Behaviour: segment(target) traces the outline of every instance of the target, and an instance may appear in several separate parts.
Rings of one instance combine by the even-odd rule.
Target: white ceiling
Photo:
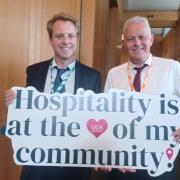
[[[171,10],[169,11],[174,10],[180,10],[180,0],[124,0],[123,2],[124,6],[124,10],[133,11],[139,11],[144,10],[142,11],[151,10],[156,10],[154,11],[163,10]]]
[[[123,0],[123,4],[124,8],[122,8],[126,11],[145,11],[149,10],[156,11],[175,11],[180,10],[180,0]],[[152,28],[153,35],[154,34],[164,36],[169,32],[170,28]]]
[[[156,35],[159,35],[163,37],[172,29],[170,28],[151,28],[152,33]]]

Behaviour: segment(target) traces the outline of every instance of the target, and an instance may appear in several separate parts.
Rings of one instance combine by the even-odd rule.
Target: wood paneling
[[[87,0],[83,0],[82,3],[81,25],[81,31],[80,52],[80,61],[85,64],[96,69],[101,72],[102,76],[102,84],[103,86],[104,78],[104,72],[106,53],[106,44],[107,44],[106,40],[107,32],[107,28],[109,12],[109,0],[90,0],[92,1]]]
[[[4,91],[14,85],[24,86],[25,78],[25,73],[24,68],[28,65],[29,53],[29,25],[30,13],[29,9],[30,1],[28,0],[18,0],[14,1],[10,0],[0,0],[0,22],[1,26],[0,31],[0,61],[1,59],[0,68],[0,126],[4,125],[6,121],[6,110],[3,99]],[[12,150],[10,141],[8,138],[0,136],[0,179],[5,180],[17,180],[19,175],[20,170],[20,166],[15,166],[12,157]]]
[[[121,28],[119,27],[118,18],[118,9],[116,8],[112,8],[110,9],[109,20],[109,25],[108,42],[108,60],[106,64],[106,69],[105,74],[107,74],[108,70],[115,66],[116,66],[120,64],[120,56],[121,48],[116,47],[121,45],[121,39],[120,41],[121,33]]]
[[[87,0],[83,0],[82,2],[82,6],[81,23],[81,32],[80,49],[80,61],[87,65],[91,67],[93,66],[93,53],[94,35],[94,30],[95,12],[95,6],[96,0],[90,0],[92,1]]]
[[[167,58],[171,58],[177,60],[179,60],[180,62],[180,19],[177,23],[177,24],[176,28],[171,29],[168,33],[163,39],[161,43],[161,56]]]
[[[172,29],[163,39],[161,45],[161,56],[167,58],[172,58],[174,57],[175,43],[175,37],[176,39],[175,34],[175,29]]]
[[[3,101],[4,91],[14,85],[23,86],[25,81],[24,77],[25,75],[24,69],[28,64],[28,60],[29,38],[29,0],[20,0],[16,1],[6,0],[0,0],[0,22],[1,26],[0,31],[0,57],[1,61],[0,66],[0,74],[1,72],[0,79],[0,121],[5,123],[5,107]]]
[[[41,39],[42,35],[41,33],[42,25],[41,20],[42,6],[43,0],[30,0],[30,14],[29,25],[30,23],[29,32],[29,59],[28,63],[29,65],[40,61],[41,55]]]
[[[127,53],[123,47],[122,40],[121,41],[122,31],[122,27],[120,23],[119,22],[119,15],[118,8],[115,7],[110,9],[109,27],[109,32],[108,55],[108,59],[105,72],[107,73],[111,68],[121,64],[127,61],[128,60],[128,56]]]
[[[176,27],[175,38],[174,53],[174,58],[179,60],[180,62],[180,19],[179,20]],[[180,10],[179,13],[180,14]],[[180,15],[178,16],[180,17]]]
[[[102,76],[102,86],[104,86],[105,76],[105,67],[107,60],[107,40],[109,20],[109,0],[100,0],[96,1],[95,22],[94,34],[93,55],[93,67],[100,71]]]
[[[20,173],[21,169],[21,167],[16,165],[15,164],[12,158],[13,152],[10,139],[9,139],[5,137],[0,137],[0,179],[3,180],[19,180]]]

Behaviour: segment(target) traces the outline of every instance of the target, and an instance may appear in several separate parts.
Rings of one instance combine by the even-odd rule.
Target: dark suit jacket
[[[86,90],[93,90],[95,93],[99,93],[100,91],[100,73],[95,70],[76,61],[75,68],[75,83],[74,92],[75,94],[78,88],[83,88]],[[44,90],[46,78],[49,66],[52,61],[52,59],[49,59],[51,60],[44,61],[27,67],[26,74],[27,72],[26,86],[31,86],[35,87],[38,91],[43,92]]]
[[[109,173],[106,175],[108,176],[107,180],[175,180],[175,178],[173,172],[166,172],[163,174],[159,176],[155,177],[150,176],[146,170],[137,170],[137,172],[135,173],[130,173],[128,172],[124,174],[120,172],[119,171],[118,169],[114,169]]]
[[[61,167],[56,167],[28,166],[24,166],[22,172],[20,180],[85,180],[89,179],[89,178],[91,174],[91,169],[89,168],[83,168]],[[92,90],[96,93],[100,93],[100,73],[95,70],[84,65],[76,61],[75,68],[75,83],[74,92],[75,94],[78,88],[83,88],[86,90]],[[26,86],[31,86],[35,87],[38,91],[42,92],[44,91],[45,83],[49,66],[53,59],[49,59],[51,60],[44,61],[27,67],[26,74],[27,72]]]

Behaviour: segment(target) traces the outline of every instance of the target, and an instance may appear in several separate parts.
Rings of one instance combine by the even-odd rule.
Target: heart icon
[[[96,137],[98,137],[105,132],[108,126],[107,122],[105,121],[107,120],[101,119],[97,121],[94,119],[89,119],[87,122],[87,129]]]

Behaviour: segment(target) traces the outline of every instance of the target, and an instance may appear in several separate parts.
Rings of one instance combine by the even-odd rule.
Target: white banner
[[[164,93],[158,96],[152,95],[145,95],[141,93],[120,91],[112,88],[108,93],[95,94],[91,91],[85,91],[79,88],[76,96],[68,93],[58,94],[49,94],[41,93],[30,87],[27,88],[15,87],[13,89],[16,93],[16,100],[8,107],[8,117],[6,131],[6,136],[11,138],[14,151],[14,159],[17,165],[50,166],[64,166],[95,167],[104,166],[120,168],[120,167],[140,169],[146,169],[151,176],[157,176],[167,171],[171,171],[173,167],[173,163],[179,151],[180,145],[174,142],[171,133],[180,126],[180,99],[175,96],[167,96]]]

